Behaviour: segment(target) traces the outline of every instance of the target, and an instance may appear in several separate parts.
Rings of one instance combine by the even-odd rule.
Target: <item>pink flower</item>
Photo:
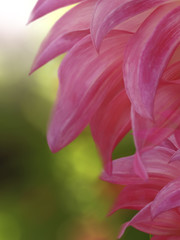
[[[111,155],[114,148],[117,144],[132,127],[134,135],[137,154],[134,163],[136,173],[143,178],[147,178],[147,174],[141,160],[141,152],[157,144],[172,133],[180,125],[179,102],[179,84],[173,76],[179,74],[179,62],[177,62],[178,51],[171,57],[179,42],[180,2],[160,0],[156,1],[128,1],[116,0],[109,5],[109,0],[89,0],[81,3],[73,8],[56,23],[42,44],[32,68],[32,72],[63,52],[69,51],[61,65],[58,73],[60,81],[60,86],[48,133],[48,142],[52,151],[56,152],[68,144],[90,123],[92,134],[99,148],[104,161],[106,171],[111,174]],[[49,0],[44,1],[39,0],[34,9],[31,16],[31,21],[36,19],[60,7],[80,1],[70,0],[63,1]],[[162,42],[166,46],[172,46],[161,51]],[[123,86],[123,77],[125,82],[126,93]],[[99,55],[95,50],[94,46],[99,50]],[[127,99],[126,92],[132,102]],[[157,29],[163,29],[161,34]],[[130,114],[131,103],[133,107]],[[168,31],[169,37],[166,37]],[[160,80],[161,84],[157,85]]]
[[[180,236],[180,203],[179,199],[180,177],[180,72],[180,1],[166,0],[112,0],[89,0],[85,1],[71,0],[38,0],[30,18],[30,22],[58,8],[75,3],[79,3],[62,17],[54,26],[42,44],[34,62],[31,73],[58,55],[67,52],[58,71],[60,85],[48,132],[48,144],[53,152],[60,150],[76,138],[85,127],[90,124],[93,137],[99,149],[103,159],[105,170],[102,176],[104,180],[119,184],[126,185],[114,206],[111,213],[121,208],[135,209],[140,211],[131,220],[122,226],[120,237],[129,225],[153,235],[153,240],[177,240]],[[129,131],[132,128],[136,149],[136,155],[118,159],[112,162],[112,153],[115,147]]]
[[[162,142],[162,144],[142,154],[142,159],[149,175],[149,179],[145,181],[137,177],[133,169],[133,160],[134,156],[118,159],[113,162],[113,173],[111,177],[104,172],[101,178],[107,181],[118,184],[126,185],[120,194],[110,213],[111,214],[121,208],[140,210],[131,220],[122,226],[120,237],[121,237],[125,230],[130,225],[144,232],[154,235],[153,240],[159,240],[163,239],[170,240],[176,240],[180,235],[180,213],[179,209],[180,205],[179,195],[180,183],[180,154],[178,141],[172,135],[171,139],[167,139]]]

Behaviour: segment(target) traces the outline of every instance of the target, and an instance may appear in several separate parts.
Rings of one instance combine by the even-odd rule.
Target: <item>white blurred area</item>
[[[46,90],[50,88],[56,88],[51,84],[56,82],[57,87],[57,62],[52,61],[45,66],[42,70],[39,70],[29,77],[28,74],[39,47],[42,41],[52,26],[70,7],[63,8],[55,11],[43,17],[28,25],[27,24],[30,14],[37,1],[38,0],[0,0],[0,90],[2,85],[11,85],[16,84],[15,87],[17,87],[17,81],[23,82],[27,80],[33,82],[34,89],[39,89],[35,91],[43,92],[41,94],[46,94],[48,98],[54,98],[54,89],[51,94],[50,91]],[[52,81],[52,78],[56,80]]]

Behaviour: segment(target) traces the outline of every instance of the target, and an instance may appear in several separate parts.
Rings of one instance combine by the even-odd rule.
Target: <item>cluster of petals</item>
[[[180,235],[180,201],[178,197],[180,186],[180,132],[180,1],[168,0],[43,0],[39,0],[33,10],[29,22],[33,21],[59,8],[78,3],[56,22],[43,42],[32,66],[31,73],[39,68],[60,54],[67,52],[58,70],[59,86],[56,103],[52,115],[48,132],[48,143],[52,152],[57,152],[76,138],[89,123],[92,135],[103,159],[104,167],[103,179],[118,184],[126,185],[116,203],[112,212],[121,208],[129,208],[140,210],[136,216],[122,227],[121,236],[127,226],[131,225],[140,230],[152,234],[152,240],[177,240]],[[136,149],[136,155],[112,161],[112,152],[116,146],[130,130],[132,130]]]
[[[111,214],[120,209],[130,209],[139,210],[139,212],[128,222],[122,226],[120,236],[121,237],[127,227],[131,225],[139,230],[153,235],[152,240],[175,240],[180,239],[180,197],[179,199],[180,191],[180,143],[176,137],[177,133],[176,134],[167,139],[163,140],[159,145],[147,151],[142,154],[142,160],[147,170],[149,177],[146,181],[138,177],[134,171],[133,166],[133,160],[135,155],[118,159],[113,162],[113,172],[111,176],[104,172],[101,177],[104,180],[116,184],[121,184],[125,186],[118,197],[112,209],[109,214]]]

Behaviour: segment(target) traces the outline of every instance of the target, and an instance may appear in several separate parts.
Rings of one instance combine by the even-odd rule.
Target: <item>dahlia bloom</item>
[[[106,171],[111,174],[111,155],[114,148],[117,144],[132,127],[134,135],[137,152],[134,165],[136,173],[143,178],[147,178],[147,174],[141,160],[141,152],[157,144],[170,134],[178,127],[180,122],[178,89],[179,85],[173,82],[174,76],[179,74],[179,64],[178,60],[179,54],[178,46],[180,38],[180,1],[159,0],[153,1],[115,0],[109,6],[109,0],[89,0],[85,1],[65,0],[39,0],[32,12],[30,19],[32,21],[54,10],[77,2],[81,2],[64,15],[54,26],[42,44],[34,62],[31,73],[58,55],[68,51],[60,67],[58,74],[60,81],[60,86],[48,133],[48,142],[52,151],[56,152],[71,142],[90,123],[92,134],[103,158]],[[168,71],[174,72],[168,77]],[[167,84],[169,80],[173,81]]]
[[[175,240],[180,238],[180,214],[179,210],[180,204],[179,196],[180,182],[180,145],[173,135],[170,139],[166,139],[159,145],[150,150],[147,151],[142,154],[142,160],[146,168],[149,175],[148,180],[143,180],[136,175],[133,168],[133,159],[135,156],[126,157],[113,161],[113,173],[110,177],[105,171],[102,175],[102,179],[113,183],[126,185],[121,192],[110,213],[111,214],[120,209],[134,209],[139,211],[131,220],[123,225],[121,230],[120,237],[121,237],[127,227],[131,225],[139,230],[153,235],[152,240],[159,240],[163,239],[168,240]]]

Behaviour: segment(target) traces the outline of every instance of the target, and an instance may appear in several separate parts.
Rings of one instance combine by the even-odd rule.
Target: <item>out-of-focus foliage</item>
[[[0,122],[0,231],[0,240],[82,240],[115,240],[120,228],[120,224],[126,220],[130,219],[130,213],[124,210],[116,213],[112,216],[108,218],[106,216],[115,198],[123,187],[102,182],[99,178],[102,168],[101,162],[88,128],[72,143],[57,154],[52,154],[47,146],[46,137],[46,130],[49,117],[53,102],[55,98],[58,81],[56,73],[58,66],[63,57],[58,58],[44,67],[32,76],[28,77],[28,72],[37,46],[36,39],[28,39],[26,34],[26,38],[20,38],[12,43],[14,47],[10,47],[5,44],[5,38],[1,47],[2,53],[0,59],[0,109],[1,113]],[[133,152],[132,141],[132,137],[130,134],[115,150],[113,157],[124,156]],[[148,239],[148,236],[130,228],[122,239]],[[37,38],[39,42],[39,34]]]

